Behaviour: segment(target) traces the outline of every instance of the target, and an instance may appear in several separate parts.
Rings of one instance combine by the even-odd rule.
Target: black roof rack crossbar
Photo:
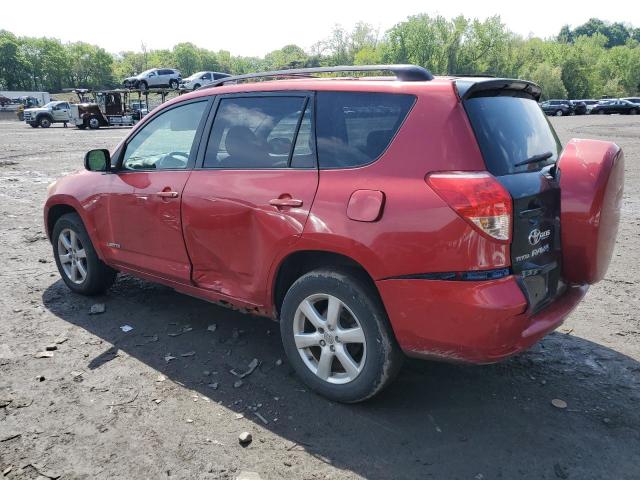
[[[429,81],[433,79],[433,75],[426,69],[422,67],[414,65],[359,65],[355,66],[343,66],[321,67],[281,70],[252,73],[222,78],[200,88],[201,89],[216,87],[233,81],[272,77],[307,77],[321,73],[350,72],[373,72],[388,71],[393,73],[399,81]]]

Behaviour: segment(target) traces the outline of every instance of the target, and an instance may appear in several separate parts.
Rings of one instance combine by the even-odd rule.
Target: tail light
[[[426,180],[436,193],[464,219],[480,231],[494,239],[507,243],[511,241],[512,199],[507,190],[490,174],[486,172],[448,172],[444,173],[436,173],[428,175]]]

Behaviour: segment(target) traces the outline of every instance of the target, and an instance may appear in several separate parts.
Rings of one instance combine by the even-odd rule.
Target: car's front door
[[[292,92],[285,94],[231,95],[220,98],[215,106],[216,112],[212,127],[204,127],[208,142],[202,141],[197,166],[189,179],[183,195],[183,220],[185,240],[193,266],[192,281],[198,286],[258,305],[265,301],[267,277],[275,259],[299,239],[310,212],[318,183],[313,125],[312,96],[306,93]]]
[[[66,102],[57,104],[52,111],[54,121],[59,122],[68,122],[70,119],[70,105]]]
[[[200,99],[164,109],[156,114],[129,139],[123,148],[115,174],[134,189],[131,193],[120,195],[112,200],[112,217],[117,217],[118,221],[112,223],[108,254],[112,263],[165,278],[186,283],[190,282],[190,264],[183,239],[181,220],[181,201],[182,193],[195,161],[195,154],[205,112],[211,100]]]
[[[148,74],[146,80],[149,87],[153,87],[157,86],[160,81],[159,71],[153,71]]]

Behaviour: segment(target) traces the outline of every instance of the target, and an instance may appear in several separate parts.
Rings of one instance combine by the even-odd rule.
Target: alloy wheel
[[[346,304],[336,297],[328,294],[314,294],[304,299],[297,308],[293,323],[293,334],[296,347],[304,363],[309,370],[321,379],[332,384],[345,384],[354,380],[361,372],[365,364],[367,351],[365,334],[359,321]]]
[[[58,254],[61,266],[67,278],[76,284],[80,284],[84,282],[88,273],[88,269],[86,252],[79,237],[75,231],[69,228],[65,228],[60,233],[58,237]]]

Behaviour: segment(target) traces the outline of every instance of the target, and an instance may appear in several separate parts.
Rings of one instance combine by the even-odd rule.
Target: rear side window
[[[561,145],[551,125],[537,103],[533,99],[507,96],[483,96],[465,100],[465,107],[474,131],[488,171],[496,176],[538,169],[557,161],[561,151]],[[544,161],[516,166],[517,164],[537,156],[545,156],[550,154]]]
[[[265,97],[224,98],[220,102],[208,142],[203,167],[209,168],[247,169],[280,168],[288,167],[292,152],[302,148],[296,145],[297,131],[305,131],[301,121],[307,101],[307,97],[267,96]],[[304,141],[304,136],[300,136],[300,141]]]
[[[414,102],[414,95],[361,92],[317,92],[316,133],[319,164],[321,168],[345,168],[361,166],[370,163],[378,158],[391,142]]]

